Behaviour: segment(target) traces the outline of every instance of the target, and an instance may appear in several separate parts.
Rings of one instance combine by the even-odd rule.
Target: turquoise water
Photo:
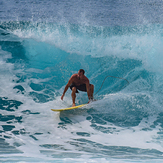
[[[114,2],[100,1],[50,1],[43,1],[2,1],[1,5],[0,30],[0,79],[1,83],[0,88],[0,160],[3,162],[153,162],[160,162],[163,158],[163,122],[162,118],[163,114],[162,108],[163,100],[163,75],[162,71],[163,65],[162,45],[163,41],[163,27],[161,13],[162,5],[162,1],[150,1],[149,3],[141,1],[118,1]],[[77,73],[81,67],[86,71],[86,75],[95,86],[95,98],[98,100],[81,109],[66,111],[60,113],[52,112],[51,109],[56,108],[63,108],[72,105],[70,89],[67,92],[62,102],[60,98],[67,82],[73,73]],[[87,93],[80,92],[77,96],[76,104],[88,103]],[[125,80],[113,77],[124,78]]]

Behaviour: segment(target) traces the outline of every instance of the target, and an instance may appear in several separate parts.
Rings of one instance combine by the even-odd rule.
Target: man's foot
[[[88,103],[95,101],[98,101],[96,99],[92,98],[91,98]]]
[[[72,106],[73,107],[77,106],[73,103]]]

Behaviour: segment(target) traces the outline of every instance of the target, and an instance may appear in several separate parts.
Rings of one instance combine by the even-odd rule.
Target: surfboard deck
[[[62,111],[76,109],[82,107],[88,104],[83,104],[76,106],[67,108],[57,109],[50,109],[53,111]]]

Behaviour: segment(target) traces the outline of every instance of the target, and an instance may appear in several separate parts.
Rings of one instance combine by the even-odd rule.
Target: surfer
[[[75,105],[76,93],[79,93],[78,90],[82,91],[87,92],[88,98],[90,103],[91,100],[93,100],[94,85],[92,84],[90,84],[89,79],[84,75],[85,71],[82,69],[80,69],[77,74],[73,74],[69,80],[66,86],[65,87],[64,91],[61,97],[61,99],[62,101],[65,94],[69,87],[70,87],[71,91],[72,89],[72,95],[71,93],[72,98],[72,102],[73,102],[72,106],[77,106]]]

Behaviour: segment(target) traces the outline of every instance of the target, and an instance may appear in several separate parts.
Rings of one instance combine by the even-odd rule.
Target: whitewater
[[[58,1],[48,0],[44,1],[36,0],[12,0],[6,1],[2,0],[0,4],[0,116],[0,162],[102,162],[106,163],[115,162],[141,162],[145,163],[162,162],[163,156],[163,48],[163,18],[162,13],[163,5],[163,1],[159,0],[151,0],[147,1],[143,0],[133,1],[124,0],[108,1],[83,0],[79,1],[69,0]],[[97,101],[91,103],[85,107],[78,109],[60,112],[54,112],[50,110],[72,106],[71,91],[70,89],[66,92],[63,102],[61,98],[64,88],[72,74],[77,73],[80,68],[85,69],[86,75],[90,81],[95,86],[94,97]],[[89,102],[86,93],[81,92],[77,94],[76,103],[77,105]]]

